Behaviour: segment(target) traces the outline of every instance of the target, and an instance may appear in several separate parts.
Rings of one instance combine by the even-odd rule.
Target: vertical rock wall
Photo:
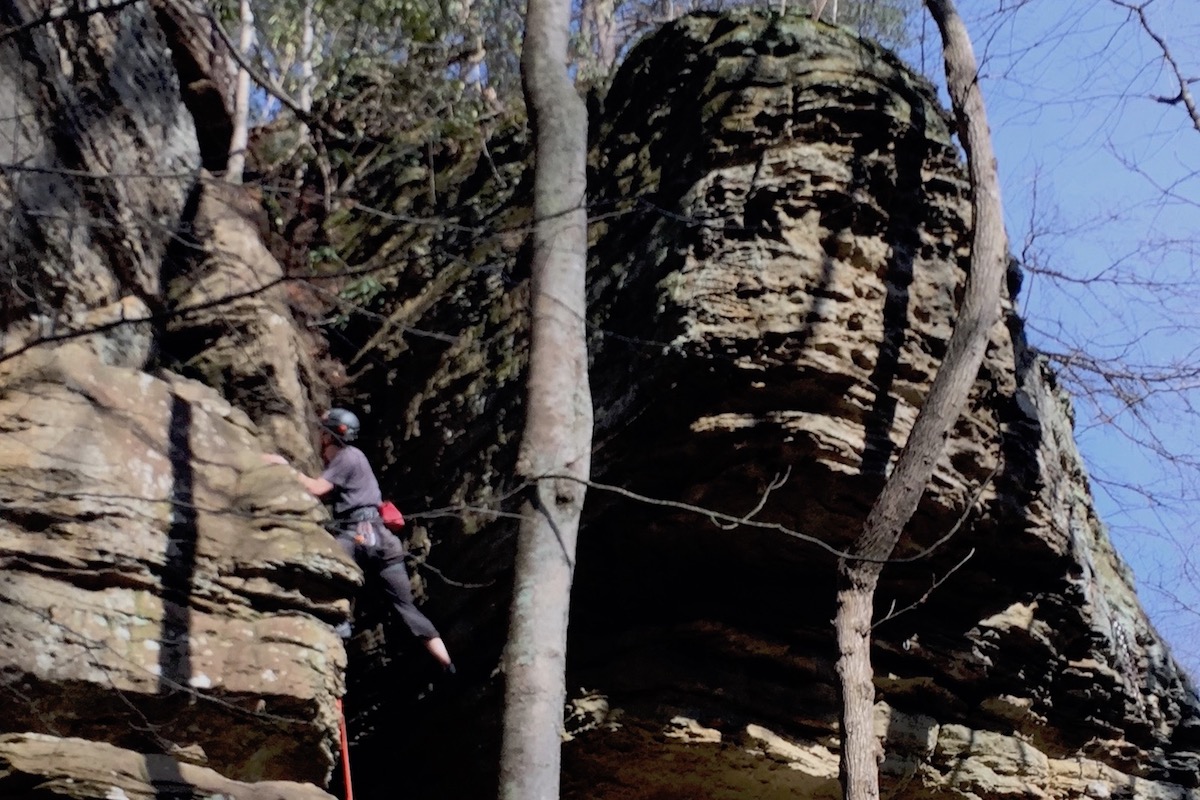
[[[0,484],[0,733],[0,795],[89,797],[146,796],[316,797],[333,769],[337,734],[334,700],[343,693],[344,649],[331,627],[344,620],[360,575],[322,529],[317,505],[285,469],[262,466],[262,449],[282,449],[311,469],[316,461],[307,429],[320,388],[282,295],[282,273],[244,212],[258,202],[238,187],[198,188],[199,167],[221,162],[221,62],[202,33],[208,21],[173,1],[70,4],[14,0],[0,3],[0,214]],[[254,414],[254,420],[212,389],[161,368],[164,364],[201,374]],[[314,784],[255,785],[270,777]],[[95,759],[111,761],[111,773],[96,772]]]
[[[200,160],[192,118],[180,101],[179,84],[167,54],[167,43],[145,3],[114,11],[71,15],[53,24],[38,24],[44,17],[64,14],[67,7],[33,0],[13,0],[0,5],[0,27],[17,31],[0,41],[0,106],[12,110],[0,130],[0,146],[6,166],[0,170],[0,217],[6,233],[0,246],[0,261],[5,279],[0,294],[0,321],[7,327],[18,321],[37,320],[36,336],[62,332],[75,316],[93,314],[129,295],[140,309],[158,309],[161,266]],[[139,367],[149,355],[144,344],[124,355],[127,362]],[[119,319],[121,311],[114,308],[111,319]]]
[[[573,600],[570,686],[585,689],[573,700],[565,777],[568,796],[598,798],[836,795],[838,737],[832,618],[835,553],[853,539],[914,418],[946,346],[968,259],[969,189],[935,93],[890,55],[838,30],[802,20],[733,14],[685,16],[634,48],[593,117],[590,325],[597,427],[594,475],[603,484],[590,491]],[[1069,407],[1007,304],[966,410],[881,590],[876,637],[879,732],[890,756],[883,766],[887,793],[899,797],[995,795],[1194,797],[1200,702],[1139,608],[1128,576],[1092,509],[1087,480],[1071,438]],[[473,233],[456,238],[399,226],[392,236],[420,238],[422,258],[398,262],[398,287],[427,272],[441,284],[396,299],[395,316],[410,327],[400,352],[411,352],[396,405],[373,409],[381,429],[398,429],[381,449],[403,455],[388,480],[424,497],[436,565],[471,586],[442,583],[431,573],[432,610],[467,663],[483,676],[497,663],[512,527],[505,467],[516,447],[523,351],[522,183],[487,179],[483,158],[477,171],[443,189],[450,197],[507,195],[488,212],[463,218]],[[453,713],[440,705],[417,725],[480,731],[476,747],[494,747],[486,689]],[[485,771],[448,773],[433,747],[421,755],[428,792],[488,794]],[[357,386],[369,398],[382,391],[382,376],[368,371]],[[373,736],[389,737],[387,698],[381,698]],[[376,339],[359,358],[393,350]]]
[[[835,796],[838,748],[831,587],[837,550],[852,539],[915,415],[946,344],[966,262],[967,186],[934,94],[891,56],[843,32],[800,19],[734,14],[686,16],[636,47],[593,115],[590,324],[597,417],[596,478],[581,542],[572,623],[566,795],[591,798]],[[105,797],[79,754],[120,746],[123,793],[186,783],[241,797],[303,796],[307,788],[229,784],[224,778],[325,780],[330,769],[344,651],[331,633],[360,577],[319,529],[317,509],[284,469],[260,466],[264,444],[312,460],[304,426],[323,393],[275,284],[285,277],[258,240],[251,196],[193,179],[198,165],[220,161],[211,129],[197,139],[186,101],[209,62],[178,47],[181,27],[137,4],[34,26],[51,5],[18,0],[0,5],[0,94],[19,113],[0,140],[17,157],[0,174],[0,213],[13,235],[0,244],[4,337],[0,376],[0,684],[10,696],[0,726],[0,787],[40,785],[54,796]],[[1064,400],[1009,308],[931,488],[881,589],[876,646],[878,718],[889,795],[1195,798],[1200,759],[1200,702],[1140,610],[1128,576],[1093,511]],[[405,182],[364,188],[364,203],[430,219],[412,225],[334,217],[351,262],[385,265],[382,325],[344,332],[372,449],[438,572],[417,566],[418,581],[464,672],[458,691],[428,690],[411,644],[363,632],[351,708],[365,797],[392,793],[396,752],[406,756],[406,789],[416,796],[489,796],[498,728],[498,654],[504,638],[525,346],[526,153],[518,135],[453,164],[426,201]],[[218,392],[149,364],[177,366],[224,390]],[[50,746],[63,760],[44,768],[33,764]],[[205,761],[219,776],[196,773],[182,761]],[[64,332],[79,344],[45,346]],[[224,291],[239,302],[208,305]]]

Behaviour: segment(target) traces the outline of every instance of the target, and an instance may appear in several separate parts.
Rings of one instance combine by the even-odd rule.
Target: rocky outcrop
[[[599,483],[589,494],[573,596],[570,686],[586,688],[589,700],[566,750],[566,795],[597,798],[833,795],[836,791],[837,707],[832,626],[834,558],[853,538],[911,425],[946,345],[967,262],[968,187],[934,92],[889,55],[837,30],[794,19],[726,15],[684,17],[632,51],[594,117],[590,323],[597,429],[594,469]],[[1007,306],[968,405],[878,597],[875,661],[888,795],[1196,796],[1200,701],[1137,604],[1130,579],[1093,512],[1085,473],[1072,442],[1069,404],[1021,335],[1021,323]],[[369,357],[405,356],[407,386],[394,387],[376,425],[399,431],[379,449],[398,460],[388,479],[438,510],[430,559],[470,587],[431,581],[431,612],[482,675],[496,666],[505,616],[512,482],[524,359],[523,183],[485,177],[512,161],[483,159],[443,192],[489,199],[467,208],[463,236],[403,227],[390,241],[419,241],[422,256],[397,276],[391,331],[413,331],[399,343],[378,338]],[[433,749],[420,751],[430,792],[485,796],[489,774],[446,770]],[[363,685],[361,718],[382,739],[405,734],[386,725],[389,699]],[[479,720],[479,695],[461,709],[487,748],[496,728]],[[366,373],[357,386],[366,398],[384,392],[383,376]],[[461,724],[440,705],[423,724]]]
[[[263,467],[261,451],[278,448],[311,465],[315,457],[305,431],[316,392],[279,286],[281,274],[244,211],[255,202],[238,189],[197,185],[199,164],[222,161],[221,115],[203,102],[221,100],[223,63],[204,34],[205,22],[171,1],[73,5],[18,0],[0,4],[0,104],[12,111],[0,137],[6,156],[0,172],[0,215],[6,234],[0,245],[0,560],[0,671],[6,694],[0,729],[27,737],[6,740],[3,795],[21,795],[31,786],[80,798],[190,791],[241,797],[315,796],[311,787],[255,787],[264,778],[325,783],[333,767],[337,728],[333,700],[343,693],[344,649],[331,628],[348,616],[348,598],[362,578],[320,526],[321,511],[284,469]],[[160,368],[184,367],[243,401],[249,389],[240,377],[253,373],[256,423],[213,389]],[[193,771],[166,788],[135,769],[164,768],[184,757],[216,772]],[[99,758],[133,769],[92,795]],[[232,309],[218,309],[235,286],[244,292]],[[49,745],[37,736],[73,737]]]
[[[119,4],[115,9],[69,13],[51,3],[19,2],[0,4],[0,105],[14,109],[13,121],[0,135],[9,162],[0,172],[0,219],[9,233],[0,244],[0,322],[4,324],[3,353],[74,338],[84,340],[106,363],[140,367],[163,361],[197,374],[252,412],[264,432],[264,444],[315,468],[313,444],[295,422],[314,419],[313,403],[325,396],[283,297],[282,269],[259,239],[259,198],[234,187],[197,182],[199,165],[223,169],[231,126],[225,102],[230,66],[220,54],[207,20],[172,0],[157,0],[152,4]]]
[[[198,14],[196,8],[181,0],[150,0],[157,24],[169,46],[182,101],[192,116],[202,164],[208,171],[221,172],[226,168],[233,129],[233,96],[237,67],[214,25],[212,16]]]
[[[142,754],[100,743],[77,739],[66,739],[36,734],[10,735],[0,736],[0,795],[8,797],[35,796],[49,800],[91,800],[95,798],[131,800],[160,800],[165,797],[181,800],[330,800],[331,796],[313,786],[288,782],[243,783],[230,780],[210,769],[160,754]]]
[[[170,312],[162,345],[179,369],[200,379],[238,407],[252,411],[265,448],[282,452],[292,461],[315,473],[319,466],[310,430],[319,413],[314,401],[324,393],[306,341],[301,336],[285,300],[286,283],[283,270],[260,238],[261,199],[249,191],[207,178],[196,185],[177,247],[172,250],[166,278]]]
[[[799,19],[738,14],[687,16],[636,48],[604,97],[593,99],[589,324],[597,423],[595,477],[581,539],[574,596],[564,788],[570,798],[837,796],[838,736],[832,624],[834,560],[855,534],[918,410],[947,341],[967,260],[968,190],[946,120],[931,90],[888,54],[836,29]],[[285,276],[260,243],[252,193],[195,179],[197,166],[220,161],[220,135],[196,135],[186,103],[222,99],[211,53],[179,24],[136,3],[41,26],[42,5],[13,1],[1,5],[0,92],[28,123],[0,133],[23,167],[1,172],[0,211],[13,235],[1,244],[5,337],[0,378],[0,683],[8,694],[0,722],[1,793],[89,798],[151,796],[320,797],[315,788],[264,779],[323,782],[329,777],[345,654],[333,632],[360,577],[319,527],[320,513],[284,468],[261,466],[264,445],[312,460],[304,428],[323,392],[276,284]],[[1086,476],[1072,442],[1070,409],[1009,306],[936,477],[880,590],[874,657],[885,792],[894,798],[1014,796],[1197,800],[1200,765],[1200,700],[1145,617],[1091,503]],[[359,796],[393,796],[400,755],[408,796],[492,797],[501,676],[495,672],[506,624],[525,354],[527,149],[516,133],[430,177],[423,163],[396,162],[397,179],[362,188],[363,216],[347,206],[331,217],[330,240],[376,280],[378,316],[338,332],[386,492],[402,504],[428,557],[416,578],[460,665],[460,689],[449,693],[364,604],[346,681]]]
[[[25,337],[53,336],[78,329],[82,316],[131,296],[151,310],[158,310],[160,269],[200,158],[192,119],[180,101],[178,80],[165,53],[167,44],[146,4],[119,4],[118,10],[69,15],[50,25],[44,21],[64,14],[64,8],[49,2],[14,0],[0,5],[0,104],[11,119],[0,136],[6,164],[0,172],[0,218],[6,231],[0,250],[4,288],[0,292],[0,324],[26,323]],[[144,364],[148,353],[134,349],[122,360],[136,367]]]
[[[206,386],[166,374],[158,378],[130,369],[102,365],[82,345],[35,352],[6,363],[0,376],[0,547],[4,568],[0,576],[0,674],[12,693],[0,714],[0,730],[80,737],[151,753],[198,747],[208,765],[227,777],[249,781],[280,778],[324,782],[332,767],[337,728],[332,699],[342,694],[343,648],[330,627],[345,619],[359,574],[322,529],[317,505],[281,467],[263,467],[255,431],[247,417]]]

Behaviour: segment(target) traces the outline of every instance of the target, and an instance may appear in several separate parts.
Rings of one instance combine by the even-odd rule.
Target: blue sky
[[[1183,105],[1167,105],[1153,98],[1177,96],[1180,88],[1159,47],[1132,13],[1109,0],[959,0],[975,45],[1000,169],[1011,248],[1032,266],[1019,300],[1036,346],[1060,352],[1082,351],[1105,360],[1102,372],[1134,365],[1138,374],[1155,373],[1160,379],[1140,382],[1081,370],[1076,388],[1076,435],[1092,475],[1096,503],[1118,549],[1133,568],[1144,607],[1181,662],[1200,678],[1200,547],[1197,542],[1200,493],[1200,429],[1192,402],[1200,401],[1200,378],[1185,371],[1200,364],[1200,279],[1196,275],[1200,228],[1200,136]],[[1151,28],[1162,37],[1186,77],[1200,78],[1200,1],[1154,0],[1144,6]],[[940,69],[935,27],[926,22],[926,42],[907,54],[929,74]],[[1190,88],[1200,95],[1200,79]]]

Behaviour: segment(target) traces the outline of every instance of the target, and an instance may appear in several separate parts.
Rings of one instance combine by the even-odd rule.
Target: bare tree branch
[[[211,9],[203,6],[193,6],[194,12],[208,18],[213,29],[224,45],[233,61],[251,77],[258,85],[291,111],[311,130],[334,131],[325,122],[303,107],[301,103],[290,96],[276,81],[259,69],[242,53],[241,49],[224,28]]]
[[[872,623],[872,630],[889,621],[909,611],[916,609],[930,598],[934,591],[959,570],[974,556],[976,549],[972,547],[965,557],[939,578],[935,578],[928,589],[915,601],[899,609],[895,608],[894,601],[887,614]]]
[[[980,368],[991,329],[1000,319],[1002,285],[1007,266],[1007,242],[996,164],[979,77],[979,70],[969,35],[953,0],[924,0],[942,35],[947,84],[967,161],[972,195],[972,223],[970,265],[964,292],[945,355],[902,450],[852,549],[861,556],[889,559],[915,511],[944,449],[953,425],[961,413]],[[870,649],[874,598],[882,566],[880,561],[842,560],[838,566],[838,602],[835,623],[839,652],[837,667],[842,699],[841,718],[842,745],[840,778],[845,800],[879,800],[879,744],[874,735],[874,688]]]
[[[1185,77],[1179,64],[1166,41],[1151,25],[1144,11],[1148,3],[1135,4],[1121,0],[1111,0],[1115,5],[1124,8],[1137,17],[1140,25],[1145,32],[1158,46],[1166,63],[1170,68],[1180,88],[1179,94],[1173,98],[1154,97],[1156,101],[1170,105],[1183,104],[1191,119],[1194,128],[1200,133],[1200,111],[1189,87],[1200,79]]]
[[[818,537],[797,531],[779,523],[762,522],[752,518],[765,502],[765,495],[779,487],[774,480],[766,491],[763,499],[749,515],[739,516],[684,502],[646,496],[623,487],[590,480],[584,481],[567,474],[549,474],[542,477],[584,483],[589,489],[615,494],[648,505],[676,509],[708,517],[713,524],[727,531],[742,526],[781,533],[786,536],[814,545],[830,554],[846,560],[885,564],[901,564],[915,562],[926,558],[957,534],[1000,468],[998,464],[989,475],[976,489],[962,516],[948,532],[933,543],[910,556],[878,558],[841,550]]]
[[[747,520],[751,519],[763,509],[768,501],[773,491],[783,486],[790,477],[791,467],[789,466],[783,475],[776,474],[774,478],[762,493],[758,501],[752,510],[743,516],[743,519]],[[728,530],[732,530],[742,523],[721,524],[714,519],[713,522],[723,529]]]

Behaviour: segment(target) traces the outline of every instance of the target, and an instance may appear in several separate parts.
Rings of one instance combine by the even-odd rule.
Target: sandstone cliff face
[[[0,4],[0,27],[17,32],[0,40],[0,104],[11,118],[0,137],[7,164],[0,174],[0,217],[7,233],[0,245],[4,285],[0,299],[0,318],[8,337],[56,335],[66,329],[118,319],[130,309],[135,317],[156,306],[162,260],[179,217],[198,157],[193,122],[179,99],[179,86],[151,11],[139,7],[119,13],[88,15],[79,21],[23,28],[52,10],[52,3],[16,1]],[[146,332],[130,329],[122,343],[115,336],[103,344],[109,359],[141,367],[149,357]]]
[[[944,119],[929,89],[886,54],[832,29],[750,16],[698,16],[676,22],[634,50],[593,118],[593,231],[590,267],[596,480],[673,506],[642,502],[597,487],[590,492],[573,599],[570,686],[586,689],[575,702],[565,777],[569,796],[596,798],[837,795],[837,704],[832,633],[834,552],[853,538],[911,424],[945,347],[967,258],[968,188]],[[1069,404],[1024,339],[1012,309],[996,329],[973,396],[894,565],[886,571],[877,611],[904,610],[876,630],[880,733],[889,755],[883,767],[888,795],[1196,796],[1200,711],[1195,693],[1140,610],[1127,573],[1092,510],[1087,479],[1072,442]],[[393,235],[426,253],[396,278],[402,290],[415,274],[439,276],[438,293],[397,296],[393,332],[414,331],[400,344],[376,344],[375,356],[409,358],[378,425],[399,430],[381,449],[399,460],[388,480],[411,489],[433,509],[461,509],[456,519],[433,518],[431,562],[487,589],[449,586],[430,573],[434,619],[451,620],[450,642],[485,675],[497,660],[513,525],[495,516],[509,509],[523,363],[522,183],[485,180],[483,161],[458,187],[483,184],[485,202],[469,208],[463,220],[482,229],[469,237],[407,229]],[[494,746],[484,690],[450,724],[477,730],[481,748]],[[374,726],[401,706],[365,683],[357,695]],[[486,774],[429,775],[429,786],[481,795]],[[754,520],[723,526],[679,502]],[[359,382],[364,397],[379,397],[388,382],[370,371]],[[424,724],[440,725],[449,713],[439,705]],[[421,756],[444,769],[433,746]]]
[[[126,798],[130,800],[161,800],[166,797],[181,800],[212,800],[216,798],[236,798],[240,800],[329,800],[329,795],[312,785],[286,781],[239,782],[231,780],[210,769],[187,763],[181,763],[166,755],[144,755],[101,743],[73,738],[66,739],[36,734],[9,734],[0,736],[0,763],[4,770],[6,796],[31,796],[88,800],[92,798]]]
[[[240,408],[252,410],[262,443],[315,473],[319,466],[310,423],[320,415],[315,401],[325,395],[308,347],[284,300],[284,271],[260,238],[258,219],[263,215],[259,198],[241,189],[206,177],[194,187],[179,244],[172,251],[164,279],[171,313],[166,321],[162,347],[179,368],[200,379]]]
[[[344,648],[331,629],[348,615],[347,599],[362,578],[321,529],[319,510],[284,469],[262,467],[261,452],[278,447],[310,465],[314,456],[306,431],[317,386],[297,352],[297,333],[281,298],[269,290],[281,272],[241,210],[239,190],[203,193],[198,183],[200,161],[221,161],[211,126],[196,134],[196,92],[205,92],[204,38],[182,41],[181,21],[197,27],[172,0],[81,11],[55,3],[14,1],[0,4],[0,105],[7,110],[0,175],[0,324],[0,683],[4,690],[0,748],[0,796],[91,797],[147,796],[316,797],[325,792],[303,784],[257,785],[262,779],[283,778],[323,785],[332,769],[338,730],[333,701],[343,692]],[[242,370],[255,374],[254,421],[215,390],[162,367],[204,374],[238,401],[248,393]],[[246,290],[235,308],[212,302],[222,280]],[[219,128],[218,101],[205,122]],[[220,86],[210,80],[207,97],[220,99]]]
[[[888,55],[841,32],[802,21],[734,15],[685,17],[635,49],[605,97],[593,103],[590,317],[597,417],[595,479],[621,490],[592,489],[581,541],[573,612],[564,793],[581,798],[836,797],[838,737],[832,625],[834,557],[854,535],[915,415],[945,345],[966,260],[969,202],[947,123],[928,89]],[[220,165],[219,136],[186,116],[220,96],[212,62],[162,1],[154,14],[136,5],[0,40],[0,94],[37,125],[0,134],[34,171],[0,173],[0,213],[17,234],[5,242],[4,344],[0,372],[0,676],[8,700],[1,715],[0,793],[82,798],[155,796],[314,797],[318,788],[261,779],[323,782],[329,774],[345,654],[331,633],[360,577],[319,529],[317,511],[284,470],[259,465],[264,446],[312,460],[305,418],[324,394],[275,284],[283,274],[258,241],[251,197],[199,180],[198,165]],[[1096,517],[1072,438],[1069,407],[1008,309],[945,458],[880,592],[875,645],[885,792],[898,797],[1198,798],[1200,701],[1141,612],[1127,574]],[[409,796],[489,797],[498,733],[498,662],[507,613],[516,445],[522,410],[527,154],[518,135],[438,175],[435,200],[397,183],[372,187],[365,203],[404,215],[448,214],[451,225],[334,221],[349,263],[388,265],[383,326],[346,332],[356,347],[347,356],[387,491],[402,502],[429,562],[416,575],[463,671],[457,691],[427,683],[412,645],[368,624],[352,644],[348,696],[360,797],[394,796],[400,766]],[[21,26],[46,10],[40,3],[0,2],[0,26]],[[155,175],[144,193],[117,175]],[[233,308],[208,302],[231,287],[240,296]],[[746,519],[731,526],[681,504]]]
[[[278,467],[263,467],[250,420],[205,386],[167,374],[157,378],[135,370],[103,365],[80,344],[31,353],[0,366],[0,481],[2,573],[0,577],[0,673],[11,694],[0,713],[0,730],[84,737],[144,752],[193,751],[224,776],[249,780],[288,778],[322,783],[332,767],[337,726],[331,700],[341,694],[345,652],[330,627],[343,619],[358,575],[319,524],[314,501]]]

